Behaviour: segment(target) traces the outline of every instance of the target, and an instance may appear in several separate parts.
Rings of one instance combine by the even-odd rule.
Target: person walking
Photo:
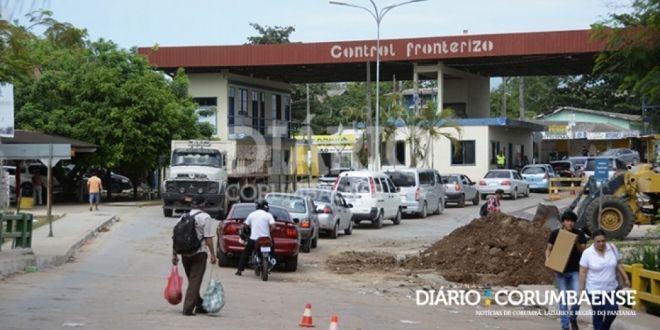
[[[504,193],[505,192],[501,189],[497,189],[493,195],[488,196],[487,204],[488,204],[487,208],[488,214],[495,213],[499,213],[501,212],[500,201]]]
[[[580,292],[586,291],[590,298],[592,310],[593,310],[592,319],[594,330],[609,330],[616,317],[617,304],[606,296],[613,296],[618,286],[617,275],[617,270],[624,281],[625,287],[630,287],[630,281],[621,263],[621,256],[616,248],[613,244],[607,242],[607,237],[603,230],[597,229],[592,234],[593,244],[584,251],[580,259],[579,284]]]
[[[33,174],[32,178],[31,179],[32,186],[33,200],[36,205],[43,205],[43,178],[37,169]]]
[[[89,210],[92,211],[93,205],[98,212],[98,206],[100,202],[100,195],[103,189],[101,179],[97,175],[96,171],[92,171],[92,177],[88,178],[87,185],[89,196],[89,203],[90,205]]]
[[[585,235],[579,230],[575,228],[577,216],[573,211],[566,211],[561,215],[562,228],[553,230],[549,236],[547,247],[545,251],[545,255],[546,261],[550,256],[550,254],[553,249],[560,230],[565,230],[578,236],[575,243],[573,243],[570,256],[563,272],[555,272],[555,281],[561,295],[565,297],[568,291],[578,292],[579,288],[579,272],[580,266],[579,264],[582,253],[586,248],[587,239]],[[559,308],[561,313],[560,318],[560,322],[562,329],[569,329],[569,324],[571,330],[578,330],[579,328],[577,321],[577,313],[579,309],[579,304],[568,306],[565,300],[560,300]]]
[[[188,212],[195,218],[195,229],[198,239],[203,242],[197,251],[189,255],[181,255],[181,260],[187,277],[188,283],[184,299],[183,310],[183,315],[190,316],[197,314],[204,314],[209,313],[202,306],[203,300],[200,295],[200,289],[205,271],[206,267],[207,255],[210,254],[210,264],[216,264],[216,258],[213,245],[213,239],[214,235],[212,226],[213,220],[209,214],[204,210],[206,202],[203,196],[195,196],[191,203],[192,209]],[[176,266],[179,262],[179,258],[177,252],[173,250],[172,264]]]
[[[500,170],[501,169],[505,168],[506,158],[503,151],[500,151],[496,156],[496,160],[497,166]]]
[[[268,212],[269,208],[268,203],[265,199],[260,199],[255,202],[256,210],[250,213],[244,221],[244,226],[249,227],[250,229],[250,234],[245,247],[241,254],[235,275],[240,276],[247,265],[248,259],[251,255],[254,249],[257,239],[261,237],[271,237],[270,233],[275,227],[275,221],[273,216]]]

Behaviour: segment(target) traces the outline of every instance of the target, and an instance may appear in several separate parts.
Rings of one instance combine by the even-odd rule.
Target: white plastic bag
[[[225,300],[224,289],[219,279],[214,275],[212,270],[211,274],[211,278],[205,291],[203,295],[203,308],[210,313],[217,313],[223,308],[225,304]]]

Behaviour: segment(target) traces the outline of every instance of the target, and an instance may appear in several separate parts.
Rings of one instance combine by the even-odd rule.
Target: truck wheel
[[[593,200],[587,207],[585,211],[585,217],[588,228],[592,233],[598,229],[604,230],[609,238],[616,239],[623,239],[629,234],[633,227],[634,223],[634,213],[628,204],[623,200],[615,196],[609,195],[604,195]],[[602,200],[602,214],[600,223],[599,225],[598,218],[599,202]]]
[[[293,256],[286,259],[285,264],[285,271],[290,272],[294,272],[297,270],[298,260],[298,255],[294,256]]]
[[[165,217],[171,217],[173,214],[173,210],[171,209],[163,209],[163,213]]]
[[[305,253],[309,253],[311,250],[311,244],[312,238],[310,237],[302,242],[301,247],[301,251]]]

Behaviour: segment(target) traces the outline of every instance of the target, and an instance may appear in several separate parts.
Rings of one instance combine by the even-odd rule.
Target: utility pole
[[[307,135],[308,149],[306,163],[307,163],[308,177],[308,188],[311,188],[311,180],[312,172],[311,174],[312,162],[312,148],[311,125],[310,105],[309,88],[309,84],[306,84],[306,107],[307,129]]]
[[[506,118],[507,116],[507,77],[503,77],[502,80],[502,85],[501,106],[501,110],[500,117]]]
[[[522,77],[519,77],[519,112],[520,110],[519,118],[520,120],[524,120],[526,119],[525,112],[524,91],[524,77],[520,76]]]

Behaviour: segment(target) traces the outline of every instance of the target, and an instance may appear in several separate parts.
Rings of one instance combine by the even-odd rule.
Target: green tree
[[[256,36],[252,36],[247,38],[249,44],[277,44],[290,43],[290,39],[291,34],[295,31],[295,28],[291,26],[284,27],[276,26],[273,27],[269,26],[262,26],[258,24],[254,23],[248,23],[260,34]]]
[[[660,58],[660,0],[633,0],[632,5],[633,12],[624,14],[611,14],[609,18],[593,25],[595,31],[593,37],[597,40],[605,41],[608,50],[598,55],[594,72],[599,73],[613,73],[623,76],[618,86],[621,93],[632,93],[644,98],[652,104],[660,104],[660,68],[658,59]]]
[[[200,137],[201,133],[194,110],[196,106],[183,91],[187,89],[187,80],[181,69],[171,81],[161,73],[152,69],[146,59],[136,53],[120,49],[110,41],[99,40],[95,42],[88,42],[84,48],[63,48],[54,50],[50,55],[41,55],[44,60],[40,66],[41,74],[16,84],[16,127],[71,137],[99,145],[99,149],[88,157],[78,160],[85,165],[92,165],[114,169],[126,174],[136,183],[145,172],[155,169],[162,161],[172,139]],[[53,50],[53,39],[49,38],[40,39],[41,46],[38,50]]]

